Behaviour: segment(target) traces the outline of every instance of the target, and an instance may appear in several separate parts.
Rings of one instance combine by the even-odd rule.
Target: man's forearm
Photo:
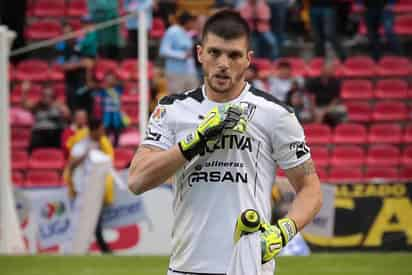
[[[136,194],[140,194],[158,186],[174,175],[177,170],[183,166],[186,161],[177,145],[174,145],[171,149],[164,151],[158,150],[154,151],[149,148],[151,147],[144,146],[140,152],[138,151],[132,162],[129,172],[128,184],[131,191]]]
[[[308,178],[306,180],[312,183],[305,185],[298,191],[296,196],[288,213],[288,217],[292,219],[295,223],[299,232],[307,224],[312,221],[315,216],[319,211],[322,204],[322,195],[316,174],[311,174],[313,175],[305,176]]]

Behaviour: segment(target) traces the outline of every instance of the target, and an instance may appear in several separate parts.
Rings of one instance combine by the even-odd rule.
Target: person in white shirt
[[[275,77],[270,77],[270,86],[271,88],[269,92],[276,98],[282,102],[286,102],[288,92],[290,91],[294,82],[296,82],[299,87],[303,87],[304,82],[303,78],[299,76],[295,77],[292,74],[292,68],[290,63],[286,61],[280,61],[277,66],[277,72]]]
[[[277,240],[277,247],[265,247],[263,270],[265,275],[274,273],[274,257],[298,231],[311,221],[321,206],[320,183],[305,140],[304,132],[291,109],[267,93],[253,88],[245,80],[245,74],[254,53],[250,50],[250,31],[247,23],[236,11],[224,10],[213,15],[206,22],[203,31],[201,44],[197,48],[197,55],[204,72],[204,85],[195,89],[162,98],[150,119],[144,139],[133,159],[130,167],[128,182],[130,191],[138,195],[158,186],[174,175],[174,224],[172,232],[172,251],[168,275],[193,274],[226,274],[231,256],[235,246],[233,234],[237,217],[246,209],[255,209],[264,222],[270,221],[271,210],[270,199],[272,183],[278,167],[282,168],[297,192],[296,198],[283,223],[271,226],[282,234],[270,236]]]

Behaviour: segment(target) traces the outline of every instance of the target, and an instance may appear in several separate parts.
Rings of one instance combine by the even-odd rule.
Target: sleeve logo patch
[[[162,121],[165,116],[166,112],[166,111],[165,107],[161,106],[157,106],[155,110],[153,111],[152,115],[152,119],[157,122],[158,122]]]
[[[294,142],[289,145],[289,149],[292,151],[295,150],[296,154],[296,156],[298,159],[309,153],[310,151],[309,147],[307,146],[305,142]]]

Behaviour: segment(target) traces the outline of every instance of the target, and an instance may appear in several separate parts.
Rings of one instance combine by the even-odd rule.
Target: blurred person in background
[[[340,103],[340,95],[341,85],[340,80],[334,75],[335,69],[333,64],[325,64],[319,77],[314,78],[307,81],[306,90],[313,95],[314,99],[314,107],[315,105],[314,116],[315,114],[314,121],[317,123],[326,123],[333,127],[344,120],[346,116],[346,110],[345,106]]]
[[[301,123],[305,123],[313,121],[313,107],[310,98],[302,91],[301,87],[297,81],[293,81],[291,89],[286,96],[286,104],[293,107],[296,116]]]
[[[276,76],[272,78],[272,88],[270,91],[273,96],[282,102],[286,102],[286,97],[289,91],[291,90],[293,82],[297,82],[301,88],[304,84],[304,78],[300,76],[293,77],[292,72],[292,68],[291,64],[287,61],[280,61],[277,65],[277,71]]]
[[[115,59],[119,58],[119,49],[121,45],[121,39],[119,29],[120,28],[118,24],[102,29],[97,31],[98,51],[100,57],[106,58]],[[96,24],[102,23],[111,20],[115,19],[119,17],[119,6],[118,1],[108,0],[88,0],[88,9],[92,19]]]
[[[64,172],[64,179],[67,184],[70,198],[73,200],[73,224],[75,225],[79,222],[76,219],[81,206],[81,197],[85,189],[86,181],[89,171],[90,164],[89,153],[93,150],[97,150],[106,155],[113,160],[114,152],[110,141],[105,134],[104,127],[101,120],[93,118],[88,123],[88,127],[76,133],[73,137],[72,142],[68,144],[69,156],[70,154],[69,160]],[[95,230],[95,235],[96,241],[100,249],[104,253],[111,253],[111,249],[103,238],[102,217],[100,214]],[[109,205],[113,203],[114,199],[114,192],[113,179],[111,175],[107,175],[105,182],[105,189],[102,203],[105,205]]]
[[[193,54],[194,43],[190,31],[195,30],[196,18],[184,10],[177,18],[177,23],[169,27],[166,31],[160,45],[160,56],[164,58],[165,64],[165,73],[167,80],[169,94],[173,94],[182,93],[187,90],[195,88],[199,85],[198,81]]]
[[[338,1],[324,0],[310,0],[310,7],[309,11],[312,30],[315,42],[315,55],[321,57],[326,57],[326,42],[330,42],[336,54],[341,61],[346,60],[346,54],[338,38],[336,21],[337,23],[336,10],[338,5]]]
[[[82,131],[88,127],[88,115],[86,111],[86,110],[81,109],[74,111],[72,123],[67,127],[64,130],[61,137],[61,146],[67,157],[69,152],[69,148],[73,145],[73,138],[76,134],[78,131]]]
[[[371,53],[373,58],[377,61],[379,60],[382,54],[382,44],[379,31],[381,26],[383,26],[385,35],[389,48],[393,53],[397,54],[401,54],[401,45],[399,40],[394,31],[394,18],[393,7],[396,1],[394,0],[357,0],[357,3],[364,5],[365,9],[364,16],[368,34],[369,46]]]
[[[101,106],[101,115],[103,124],[108,134],[113,134],[114,138],[114,146],[117,147],[119,139],[122,129],[126,127],[126,123],[124,115],[121,109],[121,96],[123,93],[123,88],[120,84],[114,72],[108,72],[104,78],[100,89],[96,93]]]
[[[147,26],[146,31],[150,31],[152,27],[153,13],[153,7],[157,5],[156,0],[144,1],[144,5],[143,7],[140,0],[124,0],[124,6],[127,12],[132,13],[136,13],[139,9],[143,9],[145,12],[145,17]],[[128,31],[127,40],[127,56],[130,58],[137,58],[138,54],[138,17],[132,17],[126,21],[126,26]]]
[[[40,100],[36,103],[30,101],[27,96],[27,91],[23,90],[22,99],[23,107],[32,112],[34,117],[34,121],[29,149],[31,151],[36,148],[47,147],[53,147],[60,148],[60,139],[62,131],[65,125],[65,121],[70,117],[70,110],[63,104],[56,101],[54,91],[50,88],[45,88],[42,93]]]
[[[270,8],[271,14],[271,19],[270,21],[271,25],[271,29],[276,39],[279,51],[280,51],[286,38],[285,36],[286,26],[288,11],[289,7],[295,3],[295,0],[266,0]]]
[[[253,82],[252,82],[254,87],[260,90],[265,91],[269,93],[272,93],[272,89],[275,89],[274,84],[273,77],[274,79],[273,72],[273,71],[270,63],[262,63],[264,64],[260,64],[258,69],[257,70],[255,78]]]
[[[239,6],[239,11],[242,17],[247,21],[252,32],[252,47],[255,52],[256,57],[268,58],[274,60],[279,57],[279,49],[278,44],[275,37],[271,31],[270,23],[271,17],[271,11],[266,1],[262,0],[247,0]]]

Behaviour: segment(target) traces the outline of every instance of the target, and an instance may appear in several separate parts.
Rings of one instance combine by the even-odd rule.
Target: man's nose
[[[222,54],[219,58],[217,64],[218,68],[223,69],[227,69],[229,66],[230,61],[228,57],[226,56],[228,55]]]

